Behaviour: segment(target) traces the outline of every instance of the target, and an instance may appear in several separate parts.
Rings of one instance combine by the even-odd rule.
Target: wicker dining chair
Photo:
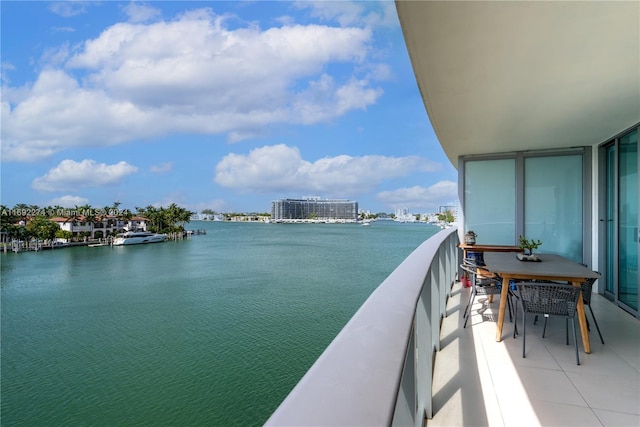
[[[601,332],[591,305],[592,288],[597,278],[590,278],[581,283],[582,295],[584,305],[589,307],[591,314],[602,344],[605,344]],[[546,329],[547,317],[545,319],[543,330],[543,339],[545,334]],[[588,318],[587,321],[587,326],[590,331]],[[533,323],[535,324],[537,320],[537,316]],[[597,270],[596,273],[601,274]]]
[[[483,277],[478,274],[478,266],[468,262],[466,260],[460,266],[461,269],[465,271],[471,283],[471,290],[468,302],[465,308],[463,316],[465,320],[463,327],[465,329],[471,313],[471,309],[477,295],[495,295],[501,293],[502,286],[500,278],[496,276]]]
[[[551,316],[564,318],[571,321],[575,346],[576,362],[580,365],[578,350],[578,343],[575,323],[577,303],[582,291],[581,287],[575,287],[571,285],[548,283],[523,282],[515,284],[519,298],[518,302],[523,312],[522,316],[523,342],[522,357],[526,358],[526,314],[542,315],[546,318]],[[567,346],[568,344],[568,327],[567,329]],[[517,305],[515,311],[517,317]]]
[[[604,345],[604,341],[598,324],[593,311],[591,304],[592,289],[595,282],[598,278],[590,278],[581,284],[583,302],[585,306],[588,306],[595,325],[601,341]]]

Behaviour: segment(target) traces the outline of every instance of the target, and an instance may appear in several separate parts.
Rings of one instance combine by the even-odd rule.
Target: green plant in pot
[[[525,255],[529,255],[532,256],[533,254],[533,250],[538,248],[543,243],[539,240],[530,239],[532,240],[525,239],[521,234],[519,237],[519,247],[524,250],[525,254]]]

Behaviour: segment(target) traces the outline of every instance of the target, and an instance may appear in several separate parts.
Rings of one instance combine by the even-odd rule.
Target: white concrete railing
[[[265,426],[378,426],[387,425],[422,426],[425,418],[432,418],[432,369],[435,352],[439,350],[439,331],[446,304],[458,267],[458,236],[456,228],[444,229],[426,241],[406,258],[369,297],[267,421]]]

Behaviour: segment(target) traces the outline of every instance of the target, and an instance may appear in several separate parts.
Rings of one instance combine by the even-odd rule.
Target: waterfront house
[[[64,217],[54,217],[49,220],[57,224],[60,228],[62,230],[70,232],[74,238],[78,238],[81,233],[86,233],[93,238],[94,234],[95,223],[85,221],[83,217],[79,217],[74,221],[68,218]]]
[[[401,27],[427,115],[446,155],[459,172],[460,228],[443,230],[412,253],[372,294],[270,418],[266,425],[640,425],[640,331],[638,299],[638,168],[637,145],[640,122],[640,2],[499,2],[395,1]],[[525,360],[520,355],[521,338],[496,341],[492,304],[485,300],[480,310],[473,309],[472,327],[463,328],[461,310],[469,293],[456,282],[460,254],[457,244],[468,229],[477,232],[479,244],[517,245],[519,235],[544,241],[541,250],[561,254],[600,272],[592,300],[606,343],[602,345],[591,330],[591,354],[581,354],[582,364],[578,367],[564,344],[564,322],[550,322],[560,340],[527,335],[533,349]]]
[[[122,221],[122,226],[124,230],[129,231],[142,230],[146,232],[148,219],[140,216],[132,216],[131,218]]]
[[[77,238],[84,232],[89,238],[94,239],[104,238],[125,231],[146,230],[148,221],[145,217],[135,216],[125,219],[110,215],[97,218],[92,221],[87,221],[84,216],[77,217],[75,221],[66,217],[56,217],[49,219],[53,222],[57,223],[61,229],[72,233],[73,237]]]

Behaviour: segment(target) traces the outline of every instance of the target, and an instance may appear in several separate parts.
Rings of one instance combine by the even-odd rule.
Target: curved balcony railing
[[[447,300],[457,272],[459,239],[456,227],[441,231],[426,241],[407,257],[381,284],[364,303],[267,421],[266,426],[316,426],[423,425],[424,419],[432,417],[432,369],[435,353],[439,348],[439,331]]]

